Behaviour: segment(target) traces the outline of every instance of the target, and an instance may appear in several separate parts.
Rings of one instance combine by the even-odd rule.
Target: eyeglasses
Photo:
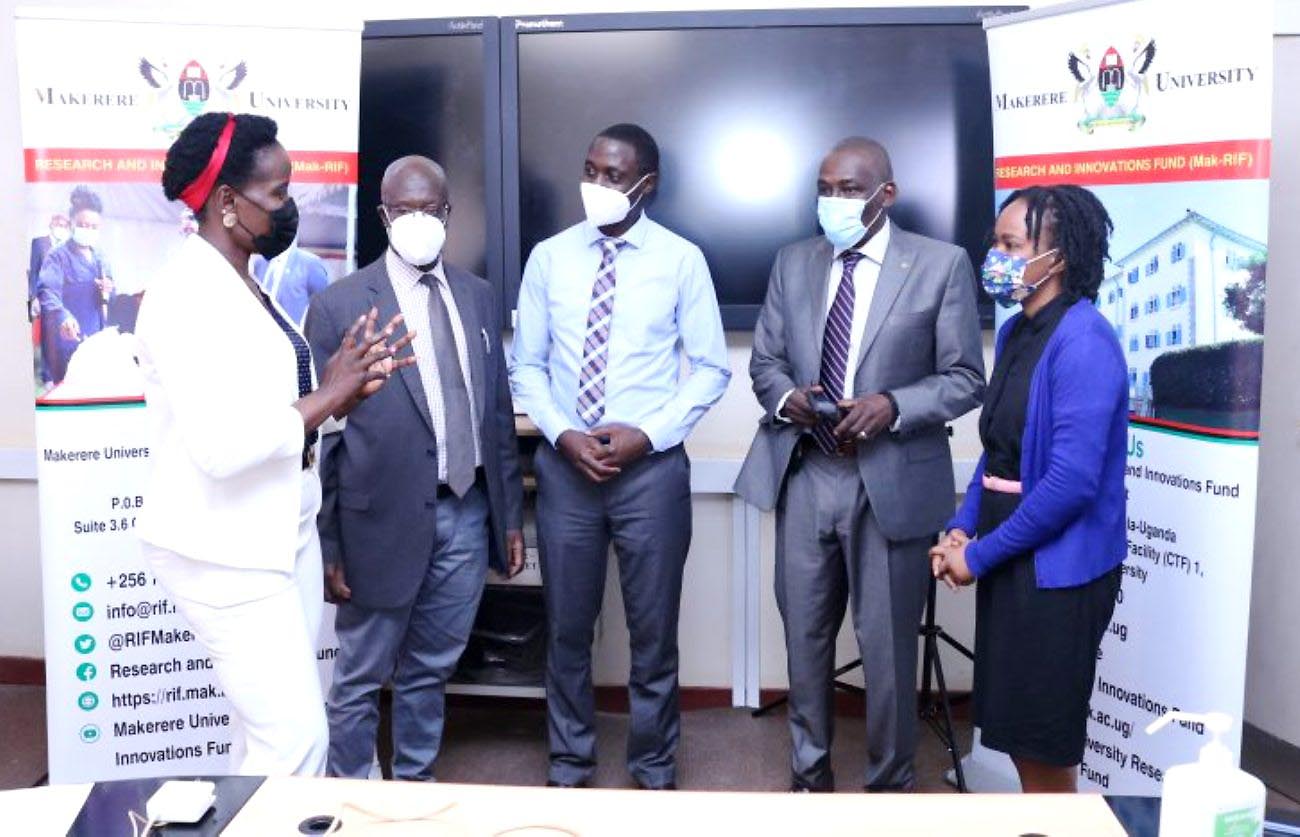
[[[406,215],[418,213],[434,216],[445,222],[449,214],[450,208],[449,204],[438,205],[432,204],[421,206],[391,206],[380,204],[379,210],[390,224],[397,219]]]

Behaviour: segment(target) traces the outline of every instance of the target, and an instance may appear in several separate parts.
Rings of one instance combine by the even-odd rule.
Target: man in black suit
[[[413,156],[396,160],[383,175],[380,212],[391,243],[384,256],[317,294],[308,311],[304,330],[319,362],[329,357],[342,342],[345,329],[374,305],[385,319],[400,313],[412,332],[416,364],[397,370],[402,385],[386,387],[349,413],[344,429],[323,439],[321,471],[323,503],[319,518],[327,595],[340,604],[335,621],[340,646],[328,703],[330,738],[328,774],[366,778],[375,752],[379,690],[387,680],[393,682],[393,775],[400,779],[431,780],[443,730],[445,686],[468,640],[490,564],[510,576],[523,566],[522,487],[506,363],[500,349],[499,305],[488,282],[441,260],[441,250],[451,209],[445,173],[433,160]]]

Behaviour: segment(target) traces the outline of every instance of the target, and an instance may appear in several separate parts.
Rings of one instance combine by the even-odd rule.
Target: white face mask
[[[442,220],[435,216],[421,212],[414,212],[401,215],[390,223],[388,230],[389,241],[393,248],[404,261],[415,267],[423,267],[435,263],[439,257],[446,238],[446,229]]]
[[[100,236],[100,231],[98,228],[74,226],[72,233],[72,238],[78,245],[88,248],[94,248],[98,243]]]
[[[582,201],[587,219],[594,227],[602,227],[618,223],[624,220],[634,205],[626,196],[634,190],[653,173],[649,172],[644,175],[625,192],[588,182],[582,182],[580,186]],[[638,204],[644,195],[637,197]]]
[[[824,233],[837,252],[851,248],[865,237],[869,228],[874,225],[884,212],[883,205],[869,223],[864,224],[861,218],[867,206],[884,187],[882,182],[868,199],[835,198],[823,196],[818,198],[817,208],[819,223]]]
[[[61,244],[69,239],[70,232],[67,226],[50,226],[49,231],[50,237],[55,244]]]

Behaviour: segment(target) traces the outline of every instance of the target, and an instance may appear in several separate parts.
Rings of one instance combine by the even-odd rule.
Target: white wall
[[[31,355],[30,330],[25,317],[27,252],[27,224],[24,215],[22,158],[19,131],[12,0],[0,0],[0,126],[0,193],[8,197],[0,203],[0,358],[5,359],[0,365],[0,448],[34,448],[34,394],[31,365],[27,359]],[[41,590],[39,565],[35,482],[8,481],[0,483],[0,532],[4,533],[0,548],[0,655],[41,656]]]
[[[1300,201],[1300,111],[1296,110],[1289,82],[1300,74],[1300,8],[1295,8],[1293,35],[1275,39],[1275,87],[1266,333],[1263,388],[1262,443],[1258,494],[1256,548],[1247,678],[1246,718],[1265,731],[1300,747],[1300,599],[1300,561],[1297,557],[1295,522],[1300,502],[1300,392],[1297,382],[1297,359],[1300,355],[1300,331],[1294,327],[1295,312],[1300,312]]]

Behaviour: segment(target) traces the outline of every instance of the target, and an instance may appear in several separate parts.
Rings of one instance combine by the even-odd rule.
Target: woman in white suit
[[[138,319],[139,356],[152,431],[151,478],[139,525],[144,552],[155,575],[210,656],[218,681],[235,712],[231,772],[250,775],[322,774],[329,738],[313,649],[322,607],[322,565],[315,520],[322,494],[314,460],[319,432],[381,386],[393,369],[413,361],[394,357],[411,335],[389,344],[397,318],[376,334],[374,310],[359,320],[316,379],[306,341],[256,284],[247,267],[254,252],[270,259],[286,248],[297,232],[297,208],[287,193],[292,165],[270,118],[211,112],[193,120],[168,151],[162,182],[168,200],[182,200],[195,213],[200,227],[150,285]]]

